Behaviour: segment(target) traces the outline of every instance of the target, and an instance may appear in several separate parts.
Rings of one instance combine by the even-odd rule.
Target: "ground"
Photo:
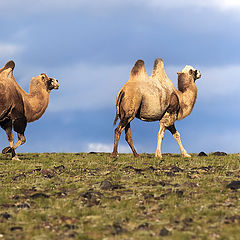
[[[108,153],[37,153],[35,154],[19,154],[21,162],[10,160],[10,156],[0,155],[0,239],[30,240],[89,239],[136,239],[140,240],[161,239],[239,239],[240,233],[240,206],[239,202],[240,192],[240,155],[219,153],[206,156],[199,156],[195,154],[189,159],[176,154],[165,154],[161,160],[155,158],[153,154],[141,154],[137,160],[130,154],[120,154],[119,159],[112,159]]]

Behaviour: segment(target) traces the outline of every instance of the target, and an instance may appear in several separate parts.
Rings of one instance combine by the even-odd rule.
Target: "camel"
[[[26,93],[18,84],[15,79],[13,75],[13,70],[16,64],[12,61],[8,61],[4,67],[0,69],[0,126],[5,130],[10,146],[3,149],[2,153],[12,153],[12,160],[19,160],[19,159],[15,152],[16,148],[25,143],[26,141],[24,134],[27,124],[27,123],[32,122],[38,119],[42,116],[46,109],[48,105],[49,101],[49,95],[52,89],[59,89],[59,84],[57,80],[49,77],[44,73],[31,79],[30,84],[29,93]],[[14,145],[14,139],[12,131],[12,127],[16,133],[17,131],[18,141]]]
[[[158,141],[155,156],[158,158],[162,158],[161,149],[161,143],[166,129],[170,131],[180,147],[181,154],[185,157],[191,157],[184,148],[181,142],[180,134],[177,131],[174,124],[176,120],[181,120],[191,113],[197,98],[197,88],[195,84],[196,79],[199,79],[201,76],[200,72],[192,67],[187,65],[181,72],[178,72],[178,89],[176,89],[171,81],[167,76],[164,69],[163,59],[157,58],[154,62],[154,67],[151,76],[149,77],[146,72],[143,60],[138,60],[132,68],[128,82],[120,89],[116,99],[116,116],[114,122],[114,126],[120,117],[120,122],[115,130],[114,145],[113,151],[111,156],[115,158],[118,154],[118,143],[121,133],[125,128],[125,139],[129,145],[133,153],[134,157],[139,157],[134,147],[131,135],[130,123],[135,117],[141,120],[149,122],[156,121],[160,121],[160,129],[158,135]]]

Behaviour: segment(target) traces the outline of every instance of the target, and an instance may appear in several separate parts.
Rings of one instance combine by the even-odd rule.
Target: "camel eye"
[[[42,76],[42,80],[44,80],[44,78],[46,77]]]

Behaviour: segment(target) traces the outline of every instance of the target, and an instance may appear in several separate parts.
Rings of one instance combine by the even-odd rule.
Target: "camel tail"
[[[122,99],[124,95],[124,92],[122,91],[118,94],[117,98],[116,105],[117,112],[116,110],[116,116],[113,124],[114,126],[117,122],[120,115],[120,106]]]

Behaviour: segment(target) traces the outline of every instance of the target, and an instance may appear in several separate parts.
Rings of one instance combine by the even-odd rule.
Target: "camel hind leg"
[[[14,139],[12,131],[12,122],[11,120],[7,120],[1,123],[1,127],[5,130],[9,143],[10,147],[5,147],[2,151],[3,154],[10,153],[12,154],[12,158],[14,161],[14,159],[18,160],[15,152],[14,145]]]
[[[114,142],[114,146],[113,151],[111,155],[112,157],[116,158],[118,154],[118,144],[120,136],[122,132],[126,127],[134,118],[135,117],[130,117],[132,118],[125,118],[121,119],[119,124],[117,128],[115,130]]]
[[[138,157],[138,155],[134,147],[131,134],[130,122],[126,125],[125,130],[125,139],[129,145],[134,155],[134,157]]]

